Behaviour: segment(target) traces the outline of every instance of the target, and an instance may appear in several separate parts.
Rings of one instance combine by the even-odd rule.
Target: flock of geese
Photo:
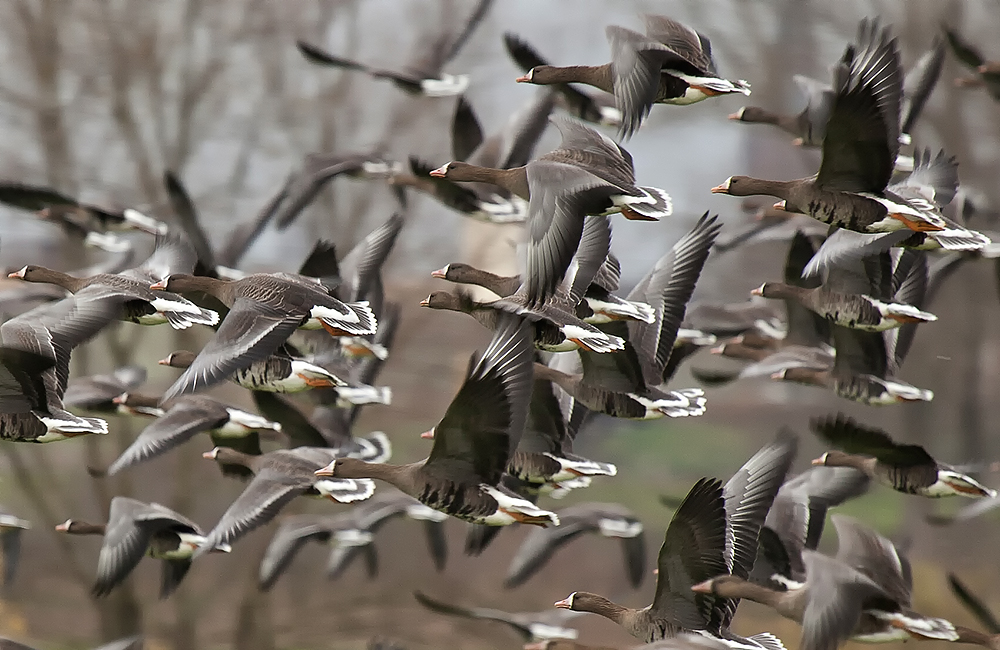
[[[555,511],[544,501],[618,473],[615,465],[575,455],[573,438],[598,415],[635,419],[694,417],[706,412],[705,389],[667,387],[683,360],[702,348],[749,362],[738,373],[694,372],[706,386],[757,377],[811,384],[869,406],[928,400],[934,395],[898,377],[917,327],[937,319],[928,310],[934,285],[957,263],[997,255],[990,237],[968,225],[969,211],[949,208],[959,191],[955,158],[913,147],[909,134],[940,73],[946,40],[936,42],[905,77],[892,28],[865,18],[826,83],[797,76],[808,106],[793,117],[746,105],[730,119],[776,125],[795,136],[797,145],[823,148],[817,174],[790,182],[733,176],[710,191],[740,197],[764,195],[778,200],[761,221],[724,242],[718,218],[705,213],[625,297],[619,294],[620,263],[611,251],[611,215],[649,222],[669,217],[674,207],[666,190],[637,186],[630,153],[595,125],[615,126],[623,140],[637,133],[655,104],[690,105],[719,95],[750,95],[750,84],[718,74],[707,37],[665,16],[645,16],[645,33],[609,25],[610,63],[598,66],[550,66],[527,42],[509,33],[504,44],[524,73],[516,81],[543,87],[505,130],[487,138],[465,98],[468,77],[442,72],[491,5],[483,0],[460,34],[442,37],[428,57],[398,71],[376,69],[300,41],[306,60],[387,79],[409,94],[458,98],[453,125],[454,160],[436,167],[412,156],[408,167],[373,154],[311,155],[255,220],[231,232],[224,249],[212,248],[180,179],[165,177],[174,215],[169,224],[139,212],[81,203],[50,188],[5,181],[0,201],[33,212],[109,252],[99,267],[65,272],[32,264],[13,271],[0,297],[0,437],[7,443],[60,442],[109,431],[102,414],[126,413],[149,423],[107,469],[91,468],[96,478],[128,471],[206,432],[217,446],[203,455],[247,487],[210,530],[164,506],[118,495],[103,523],[69,519],[57,529],[69,534],[104,536],[92,593],[100,597],[115,589],[147,554],[163,561],[161,596],[169,596],[204,553],[239,553],[239,540],[303,494],[354,505],[334,513],[282,518],[260,567],[260,589],[270,589],[309,540],[333,546],[328,571],[335,576],[360,555],[372,575],[378,567],[374,536],[385,522],[401,515],[423,523],[432,562],[441,569],[447,557],[442,522],[453,516],[471,524],[467,551],[479,554],[504,525],[532,525],[505,579],[508,587],[529,581],[567,541],[589,532],[621,540],[629,583],[638,587],[646,573],[643,523],[620,504],[584,503]],[[507,622],[534,648],[579,648],[569,617],[577,612],[597,613],[654,647],[780,650],[783,642],[767,632],[744,638],[730,629],[740,599],[754,600],[801,624],[802,650],[831,650],[846,641],[941,640],[1000,648],[999,629],[981,632],[912,610],[910,566],[901,548],[857,519],[832,515],[840,545],[834,556],[816,551],[828,509],[865,492],[872,481],[913,496],[982,498],[971,517],[996,503],[997,491],[916,447],[840,414],[814,419],[812,429],[830,447],[807,472],[788,477],[798,442],[786,431],[754,455],[727,481],[701,478],[676,507],[658,556],[655,597],[648,607],[633,609],[580,590],[558,601],[553,612],[515,614],[451,603],[417,592],[418,601],[435,612]],[[487,349],[471,357],[463,382],[437,425],[422,435],[434,441],[427,459],[391,465],[391,443],[383,433],[357,437],[352,430],[362,406],[391,402],[391,390],[375,382],[392,349],[401,309],[386,298],[380,271],[406,221],[396,214],[341,257],[331,242],[318,242],[298,273],[242,273],[238,264],[252,241],[268,226],[288,227],[332,178],[344,174],[391,183],[398,192],[420,191],[473,218],[524,225],[523,272],[507,278],[455,261],[431,274],[459,287],[430,293],[422,306],[467,313],[493,333]],[[158,363],[178,369],[179,377],[161,396],[141,393],[146,370],[131,365],[102,376],[70,377],[71,353],[118,319],[145,326],[215,329],[200,352],[177,350]],[[784,280],[765,283],[741,304],[687,304],[713,247],[746,245],[772,229],[790,241]],[[989,63],[954,32],[944,37],[975,75],[961,81],[998,95],[1000,63]],[[251,390],[258,414],[210,398],[205,391],[227,380]],[[5,581],[12,580],[23,519],[2,514]],[[113,233],[126,228],[155,236],[153,255],[134,266],[131,241]],[[563,136],[559,148],[535,158],[534,147],[550,121]],[[476,300],[467,286],[487,288],[496,299]],[[135,647],[142,639],[124,639],[116,647]]]

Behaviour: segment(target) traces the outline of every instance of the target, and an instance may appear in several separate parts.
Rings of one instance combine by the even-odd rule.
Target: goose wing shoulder
[[[517,317],[504,315],[490,345],[469,372],[462,386],[435,430],[433,447],[424,467],[425,472],[457,482],[497,485],[511,455],[517,446],[524,428],[530,397],[532,378],[532,347],[527,323]]]
[[[813,430],[823,439],[834,446],[848,453],[875,457],[881,462],[896,468],[905,468],[917,486],[929,486],[937,481],[938,464],[922,446],[895,443],[890,436],[880,429],[864,426],[839,413],[838,416],[815,420],[812,425]]]
[[[98,560],[97,579],[93,589],[94,593],[99,596],[105,595],[118,584],[135,568],[146,552],[153,533],[153,528],[138,525],[136,517],[147,513],[147,504],[130,498],[118,496],[111,500],[108,521]]]

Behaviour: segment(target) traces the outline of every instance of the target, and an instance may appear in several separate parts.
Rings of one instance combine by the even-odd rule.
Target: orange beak
[[[170,361],[169,357],[165,358],[157,361],[157,364],[160,365],[168,366],[170,365]]]
[[[330,477],[334,476],[334,472],[336,461],[329,463],[329,465],[314,472],[315,476],[326,476]]]
[[[520,76],[515,79],[515,82],[520,83],[529,83],[533,80],[532,79],[530,74],[525,74],[521,76]]]
[[[215,458],[215,449],[206,452],[203,452],[202,457],[205,459],[214,460]]]
[[[710,189],[711,193],[729,194],[729,189],[727,184],[721,184]]]
[[[823,457],[819,457],[819,458],[814,459],[811,461],[811,465],[818,466],[820,466],[825,465],[825,461]]]
[[[425,307],[429,307],[429,299],[424,298],[426,299],[421,300],[419,304],[420,306]]]

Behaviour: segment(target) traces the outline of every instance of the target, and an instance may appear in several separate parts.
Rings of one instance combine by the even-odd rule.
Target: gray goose
[[[234,445],[242,445],[239,441],[261,430],[281,432],[281,424],[227,405],[210,397],[200,395],[179,397],[164,403],[154,397],[131,394],[125,394],[116,398],[118,404],[130,409],[145,408],[148,415],[162,403],[157,419],[144,429],[107,469],[107,475],[114,475],[121,471],[157,457],[193,438],[197,433],[208,433],[214,443],[225,445],[235,439]],[[259,449],[259,442],[255,438],[250,446]]]
[[[127,365],[116,369],[110,373],[70,379],[63,397],[64,407],[83,410],[94,413],[117,413],[120,405],[113,401],[124,393],[134,392],[146,381],[147,375],[145,368],[133,365]]]
[[[308,61],[317,65],[338,67],[347,70],[363,72],[376,79],[387,79],[402,90],[410,94],[432,97],[444,97],[461,94],[469,85],[468,75],[452,75],[443,72],[444,66],[454,58],[466,43],[492,6],[493,0],[480,0],[458,32],[445,31],[427,46],[424,54],[401,70],[391,70],[381,69],[328,53],[318,47],[300,40],[297,44],[299,50]]]
[[[654,266],[628,296],[628,300],[646,303],[655,310],[654,322],[617,322],[604,327],[627,340],[625,351],[601,355],[579,351],[582,373],[536,364],[536,375],[549,380],[590,410],[616,417],[640,419],[702,415],[706,407],[702,389],[668,391],[662,388],[677,369],[674,346],[677,330],[684,317],[684,311],[720,227],[706,212],[689,233],[684,236]]]
[[[447,557],[447,543],[441,523],[449,517],[400,492],[399,491],[381,491],[370,499],[353,507],[350,511],[331,515],[294,515],[283,519],[266,550],[260,566],[259,583],[261,590],[268,591],[286,569],[298,551],[309,541],[328,543],[332,549],[327,568],[328,577],[337,578],[360,553],[364,556],[369,577],[374,577],[378,570],[377,552],[374,543],[374,538],[378,530],[390,520],[402,516],[423,522],[429,550],[437,571],[443,570]]]
[[[793,80],[806,100],[806,107],[797,116],[781,114],[756,106],[744,106],[728,118],[742,122],[772,124],[796,136],[793,144],[808,146],[821,146],[836,94],[831,85],[800,75],[793,75]],[[932,45],[914,64],[903,80],[903,89],[900,126],[900,144],[909,144],[912,130],[939,78],[945,54],[944,41],[936,36]],[[900,162],[897,158],[897,169]]]
[[[59,224],[66,232],[83,237],[91,233],[104,233],[108,231],[135,229],[155,235],[167,234],[167,225],[132,209],[80,201],[51,187],[33,185],[12,181],[0,181],[0,203],[25,210],[36,211],[39,218]]]
[[[636,131],[655,103],[682,105],[692,104],[714,96],[733,93],[751,94],[747,81],[728,81],[718,76],[707,37],[680,23],[664,16],[646,14],[644,18],[646,35],[618,26],[608,26],[606,32],[612,51],[612,62],[598,66],[539,66],[531,69],[516,81],[543,85],[552,84],[582,83],[613,94],[621,117],[621,133],[627,137]]]
[[[609,94],[595,94],[584,91],[568,83],[549,84],[557,93],[560,105],[574,117],[587,122],[609,126],[620,127],[622,120],[621,112],[615,105],[614,96]],[[533,68],[550,65],[547,61],[540,56],[537,51],[522,38],[510,32],[505,32],[503,39],[507,53],[526,75]]]
[[[119,496],[112,499],[107,523],[96,524],[70,519],[56,527],[57,531],[80,535],[104,535],[98,562],[97,579],[92,591],[95,596],[105,596],[128,576],[145,554],[164,560],[160,596],[164,599],[175,590],[188,571],[196,550],[229,552],[229,545],[220,542],[210,543],[204,536],[200,527],[189,519],[161,505]]]
[[[693,592],[724,598],[744,598],[770,606],[779,614],[802,624],[802,638],[800,646],[804,650],[832,650],[848,639],[874,643],[912,640],[938,640],[996,647],[999,638],[953,624],[945,619],[924,616],[910,609],[912,582],[909,562],[890,540],[845,515],[833,515],[832,520],[838,532],[839,546],[836,558],[827,557],[815,551],[805,550],[802,557],[806,571],[806,582],[786,591],[780,591],[730,575],[723,575],[693,586]]]
[[[175,329],[186,329],[195,324],[214,325],[219,322],[219,315],[214,311],[202,308],[178,295],[167,292],[158,294],[150,289],[150,284],[157,282],[175,272],[190,272],[196,261],[194,250],[184,241],[175,237],[162,236],[157,238],[157,246],[152,256],[139,266],[116,274],[100,274],[88,277],[76,277],[37,265],[28,265],[8,276],[26,281],[55,284],[76,295],[79,300],[114,301],[120,308],[119,319],[145,325],[168,323]]]
[[[864,426],[841,414],[836,416],[813,420],[811,427],[820,438],[839,449],[825,452],[813,464],[837,467],[851,467],[863,472],[873,479],[900,492],[928,497],[962,496],[973,498],[996,498],[997,492],[951,466],[938,462],[922,446],[896,443],[882,430]]]
[[[497,185],[528,201],[528,246],[524,276],[529,304],[537,304],[553,294],[565,274],[580,243],[587,215],[601,215],[619,212],[626,218],[636,220],[657,220],[673,213],[670,197],[660,189],[636,186],[631,155],[613,140],[575,120],[553,116],[550,120],[558,127],[562,136],[561,147],[519,167],[497,169],[453,161],[431,172],[432,176],[459,181],[485,182]]]
[[[943,247],[955,250],[977,250],[990,243],[984,235],[967,229],[943,216],[934,202],[905,191],[898,193],[887,189],[898,152],[902,77],[895,39],[875,22],[864,19],[859,28],[856,47],[848,48],[835,73],[837,92],[823,144],[823,160],[817,175],[799,180],[783,181],[762,180],[744,176],[734,176],[711,191],[737,196],[770,195],[783,200],[775,207],[807,214],[825,223],[864,233],[886,233],[904,230],[926,234]]]
[[[376,431],[364,437],[357,437],[352,434],[353,421],[347,409],[319,406],[314,410],[312,416],[308,417],[296,406],[280,396],[263,392],[254,392],[253,399],[260,413],[280,424],[282,432],[288,437],[290,447],[308,446],[329,448],[337,451],[338,455],[355,458],[375,463],[385,462],[391,457],[392,446],[384,432]]]
[[[273,519],[281,509],[296,497],[302,495],[327,498],[339,503],[350,503],[370,498],[376,489],[373,481],[366,479],[332,479],[319,477],[314,473],[337,456],[338,450],[313,447],[299,447],[292,449],[281,449],[258,455],[249,455],[228,447],[216,447],[202,456],[221,464],[241,465],[253,473],[253,478],[241,494],[228,508],[207,537],[209,545],[231,544],[249,532]]]
[[[782,438],[760,450],[723,486],[719,480],[704,478],[695,483],[675,513],[667,529],[659,555],[656,591],[652,605],[641,609],[627,608],[594,593],[576,592],[556,603],[556,607],[598,614],[615,622],[636,638],[648,643],[691,631],[718,639],[733,648],[777,649],[784,647],[778,639],[768,634],[747,638],[738,637],[728,629],[739,601],[693,593],[692,587],[722,573],[748,578],[757,553],[759,530],[794,456],[795,439]]]
[[[323,285],[306,277],[287,274],[252,274],[233,281],[174,273],[149,287],[155,290],[186,292],[202,291],[217,298],[230,309],[218,330],[189,367],[164,395],[165,400],[218,383],[237,371],[270,356],[299,328],[324,329],[332,335],[363,335],[376,332],[375,316],[366,303],[344,303],[333,297]]]
[[[853,468],[815,466],[789,479],[781,486],[768,513],[760,532],[758,556],[748,580],[780,590],[796,589],[805,581],[806,575],[802,554],[804,550],[816,550],[823,531],[828,509],[865,493],[871,482],[866,474]]]
[[[462,96],[458,100],[452,124],[453,159],[485,167],[508,169],[525,165],[532,158],[536,147],[547,126],[554,100],[551,91],[540,91],[531,101],[511,116],[502,130],[484,138],[481,127],[470,104]],[[410,160],[411,173],[394,175],[390,180],[397,187],[410,187],[428,194],[446,206],[474,219],[494,223],[522,223],[528,216],[528,202],[507,189],[484,183],[457,183],[452,180],[431,175],[434,167],[411,155]]]
[[[415,591],[414,596],[421,605],[430,610],[441,614],[476,620],[495,621],[506,625],[520,636],[525,643],[562,639],[568,640],[577,639],[579,632],[575,628],[567,627],[567,623],[578,616],[578,613],[558,609],[539,612],[517,612],[513,613],[485,607],[470,607],[448,603],[431,597],[420,591]]]
[[[504,583],[505,588],[514,588],[523,584],[542,569],[558,550],[572,540],[586,534],[595,533],[605,537],[620,540],[627,578],[634,589],[642,584],[646,568],[644,527],[636,515],[624,506],[614,503],[582,503],[559,510],[560,526],[556,528],[532,530],[525,538],[511,561]]]
[[[27,442],[52,442],[88,434],[106,434],[109,426],[103,419],[74,416],[65,409],[62,400],[68,381],[71,350],[88,340],[113,321],[118,306],[112,300],[80,300],[72,296],[62,300],[35,308],[0,325],[0,363],[4,389],[0,393],[0,439]]]
[[[265,359],[255,361],[248,366],[238,370],[230,376],[229,380],[252,391],[283,393],[294,393],[317,388],[329,388],[346,386],[347,382],[323,368],[304,359],[293,356],[284,346]],[[185,350],[179,350],[156,362],[160,365],[183,369],[189,368],[197,357],[195,353]]]
[[[515,316],[505,315],[487,350],[470,364],[466,379],[442,419],[433,429],[434,445],[427,459],[406,465],[371,464],[357,459],[344,458],[333,460],[316,475],[343,478],[376,478],[387,482],[432,508],[470,522],[495,526],[504,526],[517,522],[544,526],[558,523],[558,517],[500,486],[501,477],[518,443],[525,425],[530,397],[532,352],[526,323]]]

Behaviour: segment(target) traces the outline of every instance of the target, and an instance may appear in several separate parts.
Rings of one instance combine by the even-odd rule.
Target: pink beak
[[[529,74],[525,74],[521,76],[520,76],[515,79],[515,82],[520,83],[528,83],[532,80],[530,75]]]
[[[824,457],[820,457],[815,459],[811,460],[811,465],[825,465]]]
[[[554,602],[554,607],[562,609],[571,609],[571,604],[569,598]]]
[[[203,453],[202,456],[204,459],[214,460],[215,458],[215,449],[211,450]]]
[[[706,581],[695,585],[691,587],[691,590],[698,593],[704,593],[708,594],[712,593],[712,589],[710,581]]]
[[[419,304],[420,306],[425,307],[429,307],[429,300],[425,298],[426,299],[421,300]]]
[[[437,270],[431,272],[431,276],[435,278],[442,279],[446,279],[447,266]]]
[[[69,522],[67,521],[62,523],[55,526],[55,530],[61,532],[68,532],[69,528]]]
[[[751,290],[750,294],[754,296],[761,296],[763,295],[763,291],[759,287],[752,290]]]
[[[157,361],[158,365],[170,366],[170,358],[168,357]]]
[[[786,202],[787,201],[784,200],[777,202],[772,206],[774,210],[782,211],[786,211]]]
[[[334,476],[334,471],[335,461],[329,465],[314,472],[315,476]]]
[[[434,439],[435,436],[433,428],[420,434],[421,439]]]
[[[720,193],[727,194],[729,190],[726,184],[721,184],[710,189],[711,193]]]
[[[151,290],[165,290],[168,283],[168,279],[163,279],[149,286]]]
[[[429,175],[433,177],[445,177],[447,172],[447,165],[443,165],[445,166],[440,167],[429,172]]]

